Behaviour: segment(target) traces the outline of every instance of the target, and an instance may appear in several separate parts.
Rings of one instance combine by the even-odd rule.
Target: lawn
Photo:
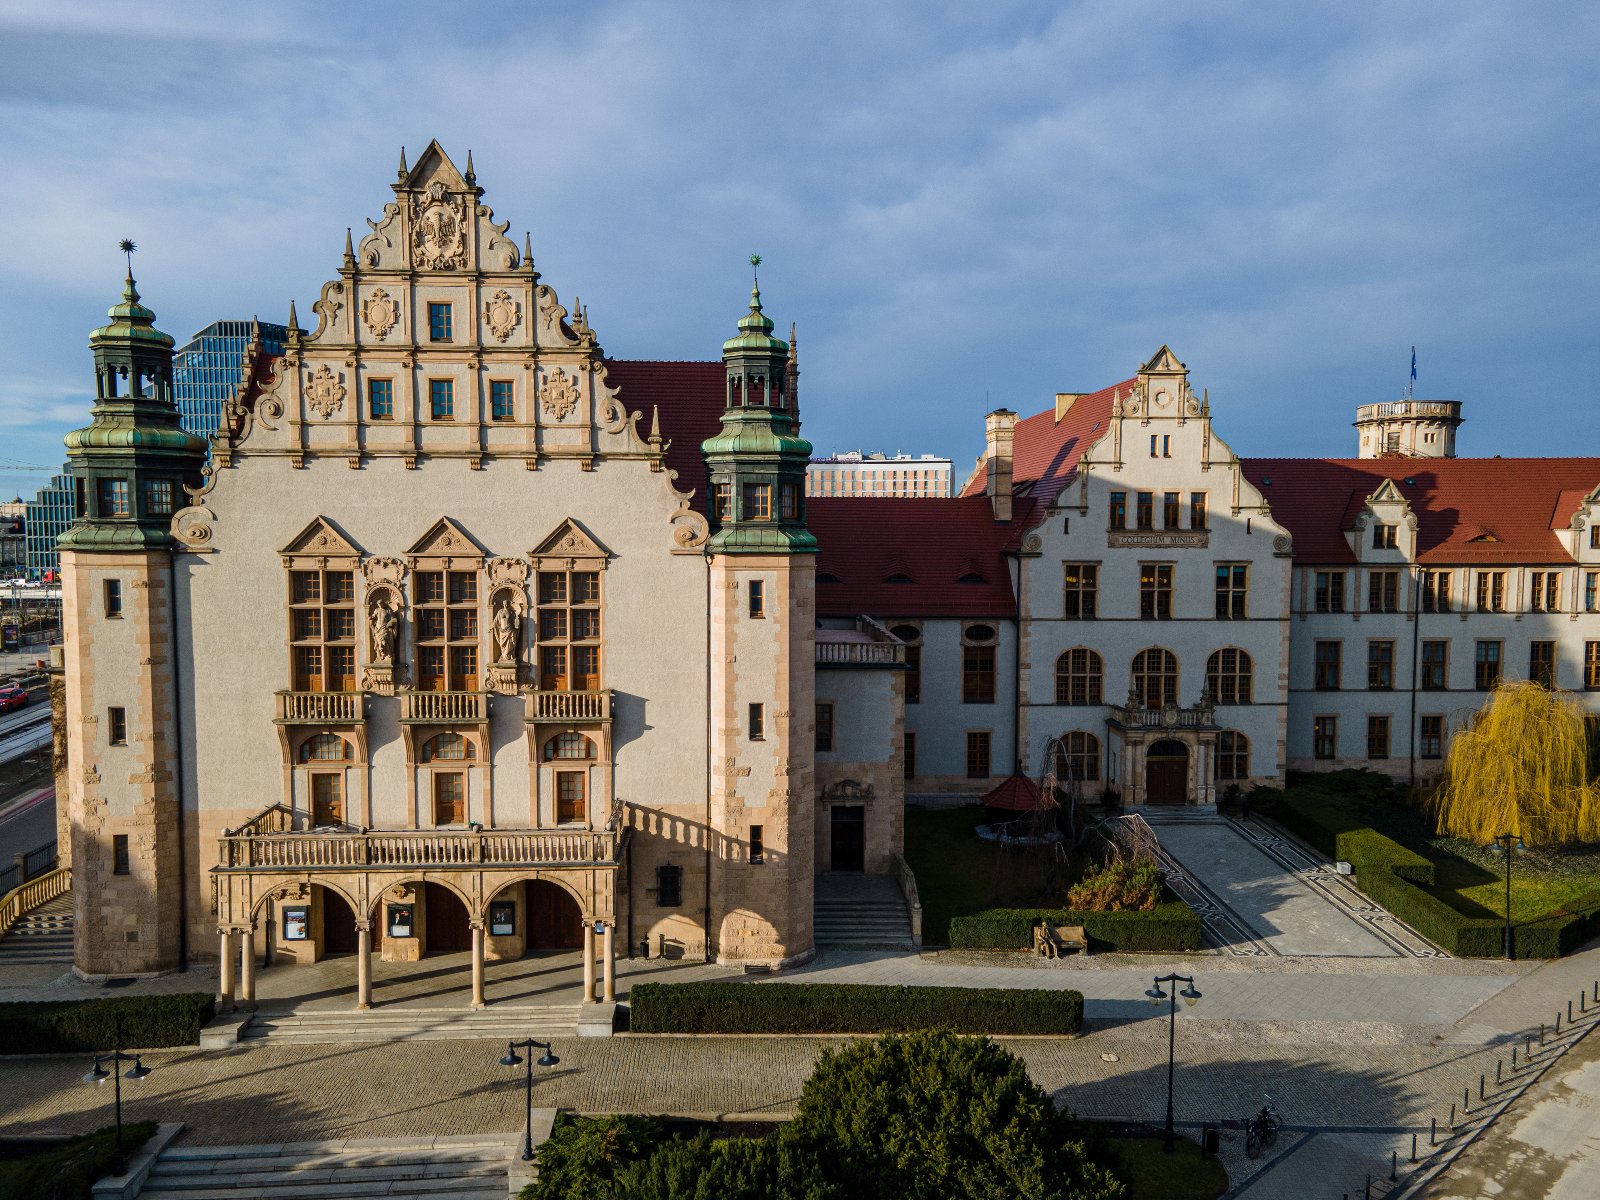
[[[916,877],[919,899],[923,909],[923,937],[926,945],[947,945],[950,918],[988,909],[1062,905],[1065,896],[1044,892],[1036,858],[1016,848],[1002,852],[998,846],[980,840],[973,831],[987,820],[986,810],[979,805],[950,809],[907,809],[905,819],[905,856]],[[1082,864],[1073,862],[1070,877],[1075,879]]]

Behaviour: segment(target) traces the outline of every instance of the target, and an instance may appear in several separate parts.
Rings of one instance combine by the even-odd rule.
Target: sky
[[[86,422],[93,384],[86,337],[121,290],[120,237],[136,239],[139,290],[179,342],[215,318],[303,316],[339,265],[346,229],[382,215],[403,144],[413,158],[435,137],[460,165],[472,149],[479,185],[565,303],[581,296],[605,351],[617,358],[715,359],[746,303],[750,253],[761,253],[763,300],[782,332],[798,323],[805,430],[820,453],[859,448],[954,456],[959,480],[982,448],[985,411],[1040,412],[1058,391],[1089,391],[1125,378],[1166,342],[1210,395],[1217,431],[1242,455],[1353,456],[1355,406],[1400,397],[1417,347],[1419,398],[1464,400],[1463,455],[1598,454],[1600,204],[1600,5],[1560,3],[1315,3],[987,0],[776,4],[593,0],[589,3],[105,3],[0,0],[0,155],[11,164],[0,271],[0,494],[31,493],[48,478],[6,464],[59,465],[63,433]]]

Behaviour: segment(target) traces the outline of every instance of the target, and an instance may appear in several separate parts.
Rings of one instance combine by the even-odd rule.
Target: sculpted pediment
[[[610,552],[591,536],[573,518],[567,518],[531,552],[532,557],[599,560],[609,560]]]
[[[1163,344],[1153,356],[1139,368],[1139,374],[1176,374],[1185,372],[1186,368],[1177,358],[1167,345]]]
[[[278,553],[286,557],[359,557],[362,551],[325,517],[319,516]]]
[[[424,535],[405,552],[407,558],[481,558],[485,553],[482,547],[451,518],[442,517]]]
[[[1392,479],[1385,479],[1373,493],[1367,499],[1368,505],[1374,505],[1388,503],[1410,504]]]
[[[399,186],[409,190],[424,191],[435,183],[442,184],[446,190],[456,192],[474,190],[437,141],[433,139],[418,158],[415,164],[401,179]]]

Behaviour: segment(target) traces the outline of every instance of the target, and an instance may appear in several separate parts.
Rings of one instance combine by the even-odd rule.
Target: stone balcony
[[[364,718],[364,695],[358,692],[314,692],[285,690],[276,693],[275,722],[281,724],[307,724],[314,725],[359,724]]]
[[[532,690],[524,693],[526,703],[525,720],[531,722],[609,721],[612,716],[613,692],[609,689],[590,691]]]
[[[815,634],[815,664],[820,667],[864,667],[887,668],[903,667],[906,660],[905,645],[890,634],[881,624],[866,617],[858,617],[854,629],[818,628]]]
[[[482,691],[404,691],[399,694],[401,702],[400,720],[402,724],[485,724],[489,718],[489,693]]]
[[[1134,704],[1110,705],[1109,720],[1123,729],[1215,729],[1215,706],[1206,699],[1191,708],[1182,708],[1172,703],[1153,709]]]

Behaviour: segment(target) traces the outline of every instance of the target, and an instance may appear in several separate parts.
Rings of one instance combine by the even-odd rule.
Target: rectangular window
[[[1068,619],[1092,619],[1096,617],[1097,597],[1098,563],[1065,563],[1064,568],[1064,616]]]
[[[767,521],[771,519],[771,485],[764,483],[744,483],[743,488],[743,519],[747,521]]]
[[[561,771],[556,773],[556,819],[559,824],[586,822],[587,817],[585,798],[585,773],[581,771]]]
[[[1421,715],[1419,737],[1419,757],[1426,759],[1442,759],[1444,717],[1437,714]]]
[[[830,702],[820,702],[816,704],[815,721],[815,749],[820,752],[824,751],[831,752],[834,748],[834,704]]]
[[[963,649],[963,704],[993,703],[995,699],[995,647],[991,645],[965,645]]]
[[[1584,592],[1584,610],[1591,613],[1600,611],[1600,572],[1590,571],[1585,573]]]
[[[1445,691],[1448,686],[1448,640],[1429,640],[1422,643],[1421,652],[1420,689],[1426,691]]]
[[[1388,759],[1390,751],[1390,740],[1391,718],[1386,715],[1369,715],[1367,723],[1367,758],[1374,760]]]
[[[1552,641],[1535,641],[1530,644],[1529,680],[1551,689],[1556,688],[1556,643]]]
[[[1316,641],[1315,646],[1315,684],[1315,690],[1337,691],[1341,686],[1342,641]]]
[[[1386,524],[1375,524],[1373,528],[1372,547],[1376,549],[1392,549],[1397,548],[1397,526]]]
[[[1163,498],[1163,528],[1171,530],[1180,528],[1181,516],[1180,494],[1176,492],[1165,492]]]
[[[1451,575],[1449,571],[1439,570],[1430,570],[1422,572],[1422,582],[1421,605],[1422,611],[1430,613],[1447,613],[1451,611],[1450,588]]]
[[[1560,573],[1556,571],[1536,571],[1531,573],[1530,610],[1536,612],[1560,612]]]
[[[1481,612],[1504,612],[1505,571],[1480,571],[1477,575],[1477,609]]]
[[[753,619],[764,619],[765,615],[764,581],[757,579],[748,580],[748,609],[749,617]]]
[[[116,619],[123,616],[121,581],[113,579],[104,580],[104,613],[107,618]]]
[[[99,516],[105,518],[124,518],[132,516],[128,481],[124,479],[108,479],[104,478],[99,481]]]
[[[356,636],[354,572],[346,570],[297,570],[290,572],[290,633],[293,691],[346,692],[355,691],[355,640]]]
[[[1247,615],[1248,564],[1217,564],[1216,571],[1215,614],[1218,619],[1245,619]]]
[[[713,517],[719,523],[725,523],[732,519],[731,515],[732,495],[732,485],[725,483],[714,484],[713,493]]]
[[[430,379],[429,384],[430,414],[432,420],[439,421],[453,420],[453,380],[445,379]]]
[[[1375,613],[1396,613],[1399,609],[1399,572],[1391,570],[1369,572],[1368,611]]]
[[[433,792],[434,824],[438,826],[466,824],[465,773],[458,771],[438,771],[433,774]]]
[[[1127,526],[1127,493],[1120,491],[1114,491],[1109,494],[1109,507],[1108,522],[1110,530],[1125,530]]]
[[[125,746],[127,742],[126,714],[124,707],[110,707],[107,712],[108,743],[113,746]]]
[[[1154,494],[1150,492],[1138,492],[1136,498],[1136,529],[1141,530],[1150,530],[1154,528]]]
[[[916,774],[916,732],[907,730],[904,734],[904,750],[903,777],[908,780],[914,778]]]
[[[167,479],[151,479],[143,481],[145,515],[152,517],[161,517],[170,516],[174,510],[174,492],[172,480]]]
[[[1589,641],[1585,643],[1584,664],[1584,690],[1595,691],[1600,690],[1600,641]]]
[[[129,835],[123,834],[113,834],[112,841],[113,875],[130,875],[129,840]]]
[[[600,572],[593,571],[545,571],[539,573],[536,659],[540,676],[539,687],[543,690],[574,691],[600,690],[602,629]]]
[[[1147,620],[1171,620],[1172,614],[1173,568],[1171,564],[1157,563],[1140,563],[1140,618]]]
[[[1207,492],[1192,492],[1190,498],[1190,528],[1194,530],[1203,530],[1207,528]]]
[[[1475,688],[1480,691],[1492,690],[1501,680],[1501,657],[1502,645],[1501,641],[1481,640],[1476,643],[1475,660]]]
[[[674,865],[663,865],[656,868],[656,897],[658,908],[675,908],[681,905],[682,901],[681,883],[682,879],[682,868]]]
[[[506,380],[494,380],[490,382],[491,402],[491,419],[495,421],[511,421],[515,419],[515,412],[513,382]]]
[[[428,302],[429,337],[433,341],[450,341],[452,337],[452,309],[450,303]]]
[[[780,516],[783,521],[790,522],[800,520],[799,489],[794,483],[784,483],[780,488],[781,505]]]
[[[473,571],[420,570],[414,575],[414,640],[417,653],[417,688],[424,691],[469,691],[477,689],[479,627],[477,574]]]
[[[1590,549],[1600,549],[1600,523],[1591,524],[1590,530],[1589,545]]]
[[[1369,690],[1392,690],[1394,685],[1394,642],[1390,640],[1376,640],[1368,642],[1368,681],[1367,686]]]
[[[1314,588],[1314,611],[1322,613],[1344,613],[1345,573],[1342,571],[1320,571],[1315,573]]]
[[[764,860],[764,829],[762,825],[751,825],[749,833],[749,863],[754,864],[762,864]]]
[[[385,420],[392,419],[394,414],[394,400],[393,381],[389,379],[368,379],[368,390],[369,418],[375,420]]]
[[[987,731],[969,731],[966,735],[966,759],[967,777],[973,779],[984,779],[990,776],[991,734]]]
[[[1337,756],[1337,733],[1338,717],[1331,715],[1314,717],[1313,746],[1314,758],[1320,760],[1331,760]]]
[[[751,741],[765,741],[764,703],[749,703],[748,708],[748,736]]]

